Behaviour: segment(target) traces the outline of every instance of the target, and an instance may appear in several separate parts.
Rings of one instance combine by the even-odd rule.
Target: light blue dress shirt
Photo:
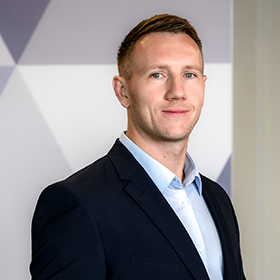
[[[189,234],[202,260],[211,280],[223,280],[223,262],[221,246],[218,234],[214,222],[202,195],[202,183],[196,165],[187,152],[184,168],[184,178],[183,182],[172,172],[160,163],[147,154],[136,145],[123,133],[120,138],[121,143],[128,149],[139,163],[145,170],[155,184],[168,202],[182,223]]]

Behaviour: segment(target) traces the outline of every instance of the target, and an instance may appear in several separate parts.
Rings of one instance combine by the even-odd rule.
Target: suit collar
[[[232,222],[228,223],[229,218],[228,213],[222,206],[221,201],[224,201],[224,197],[221,199],[217,198],[217,193],[212,191],[214,186],[211,187],[208,179],[201,175],[202,182],[203,186],[203,196],[211,214],[217,229],[220,239],[222,246],[223,257],[224,265],[224,279],[229,280],[239,279],[239,276],[236,274],[238,270],[231,269],[238,267],[238,263],[236,261],[236,257],[234,254],[239,246],[234,239],[236,238],[236,228],[232,228]],[[231,205],[229,201],[228,205]],[[233,208],[231,212],[233,214]]]
[[[124,146],[121,142],[117,139],[114,144],[110,151],[108,152],[108,156],[116,170],[121,180],[129,180],[132,178],[136,171],[139,167],[139,165],[132,155]]]
[[[130,196],[161,232],[180,258],[193,277],[198,280],[209,280],[208,276],[201,259],[191,239],[176,215],[163,196],[144,170],[125,147],[117,140],[115,144],[108,154],[108,155],[118,174],[121,180],[127,181],[123,190]]]

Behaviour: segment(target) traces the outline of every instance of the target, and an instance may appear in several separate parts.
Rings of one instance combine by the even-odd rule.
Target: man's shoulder
[[[220,191],[224,193],[224,192],[226,193],[222,186],[220,184],[206,176],[201,174],[200,172],[200,176],[202,181],[203,187],[208,188],[210,188],[215,191]]]
[[[223,187],[216,182],[207,177],[204,176],[200,174],[202,181],[203,191],[202,191],[204,198],[208,204],[209,206],[209,202],[214,208],[220,209],[223,213],[227,213],[231,216],[234,212],[233,206],[231,200],[229,196]]]
[[[214,196],[220,201],[226,202],[230,202],[231,203],[230,199],[226,191],[225,190],[220,184],[213,180],[208,177],[205,176],[201,174],[200,175],[202,181],[203,191],[205,195],[205,192],[207,196]]]
[[[112,172],[112,162],[109,155],[115,150],[116,150],[119,145],[118,141],[116,141],[112,148],[111,148],[107,154],[95,160],[91,163],[80,169],[76,171],[65,179],[57,183],[66,184],[76,184],[77,182],[81,183],[81,181],[86,181],[90,178],[91,181],[95,180],[99,180],[99,179],[104,177],[103,173]]]
[[[63,182],[70,184],[80,181],[87,180],[88,177],[92,180],[96,180],[101,177],[99,176],[102,174],[107,170],[112,168],[111,165],[112,165],[108,157],[108,155],[105,155],[88,165],[75,172],[65,179]]]
[[[62,188],[66,187],[74,190],[79,192],[98,191],[107,186],[116,186],[121,179],[130,178],[137,168],[137,165],[133,159],[133,157],[125,147],[117,140],[107,154],[98,159],[92,163],[84,167],[70,175],[70,176],[51,185],[52,188]]]
[[[114,179],[114,175],[112,171],[113,170],[111,166],[110,161],[106,155],[92,163],[75,172],[69,176],[61,180],[55,182],[51,184],[44,189],[42,193],[59,193],[65,195],[67,192],[70,196],[71,193],[75,195],[79,193],[80,195],[89,194],[89,192],[95,192],[107,183],[104,181],[109,176],[105,174],[109,174],[113,181]]]

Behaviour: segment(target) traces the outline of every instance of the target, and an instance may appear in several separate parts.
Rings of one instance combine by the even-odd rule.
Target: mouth
[[[163,113],[170,116],[175,117],[181,117],[186,115],[189,111],[190,110],[182,109],[168,109],[166,110],[162,110]]]

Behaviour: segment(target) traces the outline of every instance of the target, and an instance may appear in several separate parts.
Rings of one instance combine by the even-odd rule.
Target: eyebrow
[[[154,64],[156,65],[152,65],[145,68],[144,71],[147,72],[154,69],[167,69],[170,67],[166,64],[158,64],[160,65]],[[186,65],[184,68],[184,69],[188,70],[192,70],[201,71],[199,72],[203,73],[203,67],[191,65]]]

